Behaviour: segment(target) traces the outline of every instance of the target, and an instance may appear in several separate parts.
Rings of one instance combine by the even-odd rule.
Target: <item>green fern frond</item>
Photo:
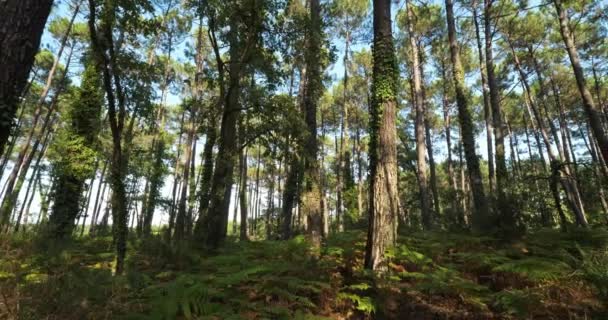
[[[553,259],[537,257],[531,257],[507,262],[493,268],[493,272],[504,272],[522,275],[531,280],[537,281],[550,280],[555,280],[564,276],[567,272],[571,272],[572,268],[567,264],[561,261]]]

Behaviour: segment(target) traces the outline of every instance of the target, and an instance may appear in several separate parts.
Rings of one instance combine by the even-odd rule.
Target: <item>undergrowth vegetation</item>
[[[125,276],[112,276],[113,259],[111,238],[83,238],[68,244],[41,242],[24,237],[2,240],[0,260],[0,319],[380,319],[605,319],[608,315],[608,232],[602,229],[562,231],[542,230],[515,241],[461,234],[417,233],[401,235],[398,245],[389,251],[390,263],[386,271],[377,276],[363,269],[364,231],[354,231],[338,234],[328,239],[320,254],[313,252],[301,236],[289,241],[229,242],[219,252],[205,253],[195,249],[181,249],[178,253],[158,238],[129,243],[128,267]]]

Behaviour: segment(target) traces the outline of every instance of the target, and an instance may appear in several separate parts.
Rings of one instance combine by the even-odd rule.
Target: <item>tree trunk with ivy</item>
[[[461,128],[461,133],[468,173],[468,177],[470,181],[473,198],[474,210],[472,216],[472,226],[474,230],[478,232],[485,231],[491,227],[487,201],[485,194],[478,156],[475,150],[475,136],[468,95],[464,79],[464,70],[461,62],[458,42],[457,42],[455,21],[453,9],[453,0],[445,0],[448,31],[448,38],[450,49],[450,57],[453,71],[452,72],[456,95],[456,99],[458,110],[458,116]]]
[[[320,57],[321,49],[322,28],[321,23],[320,4],[319,0],[310,0],[310,19],[308,29],[309,30],[305,55],[306,73],[307,80],[303,100],[304,114],[307,127],[307,135],[303,149],[303,162],[302,203],[301,209],[307,220],[307,227],[306,232],[313,246],[320,247],[323,228],[323,222],[321,202],[321,194],[320,171],[319,162],[317,158],[318,154],[317,128],[316,117],[319,97],[322,89]]]
[[[90,147],[95,145],[101,124],[100,116],[103,103],[103,93],[100,89],[102,82],[96,66],[91,61],[85,70],[77,97],[70,106],[68,112],[68,118],[72,120],[70,126],[59,132],[59,141],[64,144],[58,152],[61,157],[55,164],[58,179],[54,202],[49,220],[54,238],[61,238],[70,237],[74,225],[74,219],[78,216],[81,206],[82,191],[86,180],[94,174],[92,170],[96,151]]]
[[[396,239],[395,230],[399,207],[397,184],[396,119],[397,104],[396,100],[397,88],[397,67],[391,28],[391,0],[373,0],[373,23],[374,27],[372,101],[370,112],[370,131],[369,154],[370,158],[369,223],[365,256],[365,268],[375,270],[387,268],[384,254],[387,249],[394,245]]]

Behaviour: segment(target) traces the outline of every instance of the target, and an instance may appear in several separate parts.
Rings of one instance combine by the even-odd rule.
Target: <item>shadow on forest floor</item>
[[[0,239],[0,319],[368,319],[607,319],[608,283],[608,231],[601,229],[562,232],[550,230],[538,231],[517,241],[507,243],[491,237],[476,237],[463,234],[415,233],[401,236],[398,245],[388,253],[391,261],[387,272],[377,277],[362,268],[365,234],[361,231],[351,231],[331,237],[327,242],[319,259],[314,259],[306,242],[300,237],[285,242],[273,241],[229,243],[213,256],[185,248],[178,255],[158,238],[130,243],[127,273],[119,277],[112,277],[112,243],[110,238],[80,239],[68,245],[41,244],[29,239]]]

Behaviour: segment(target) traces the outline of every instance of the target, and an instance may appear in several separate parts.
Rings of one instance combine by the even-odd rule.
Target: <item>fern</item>
[[[362,296],[353,293],[341,292],[337,295],[338,300],[346,300],[350,301],[354,304],[356,309],[367,314],[370,314],[376,310],[375,305],[373,301],[370,297]]]
[[[530,257],[522,259],[510,261],[497,266],[492,269],[495,272],[504,272],[522,275],[531,280],[537,281],[556,280],[564,276],[567,272],[572,270],[569,265],[561,261],[553,259],[538,257]]]
[[[454,254],[454,258],[468,268],[476,269],[487,268],[492,268],[510,261],[510,259],[504,255],[504,252],[498,250],[494,253],[486,252],[459,252]]]
[[[507,290],[496,293],[494,296],[494,304],[498,309],[511,315],[514,315],[521,318],[528,316],[535,308],[542,304],[541,297],[537,294],[534,293],[529,290]]]
[[[594,286],[598,291],[601,296],[606,300],[608,300],[608,251],[600,252],[588,254],[584,254],[584,260],[582,266],[582,277]]]
[[[234,273],[230,273],[223,277],[218,280],[218,284],[225,286],[230,286],[241,283],[251,280],[251,277],[263,274],[269,271],[269,268],[262,266],[256,266],[247,268]]]

